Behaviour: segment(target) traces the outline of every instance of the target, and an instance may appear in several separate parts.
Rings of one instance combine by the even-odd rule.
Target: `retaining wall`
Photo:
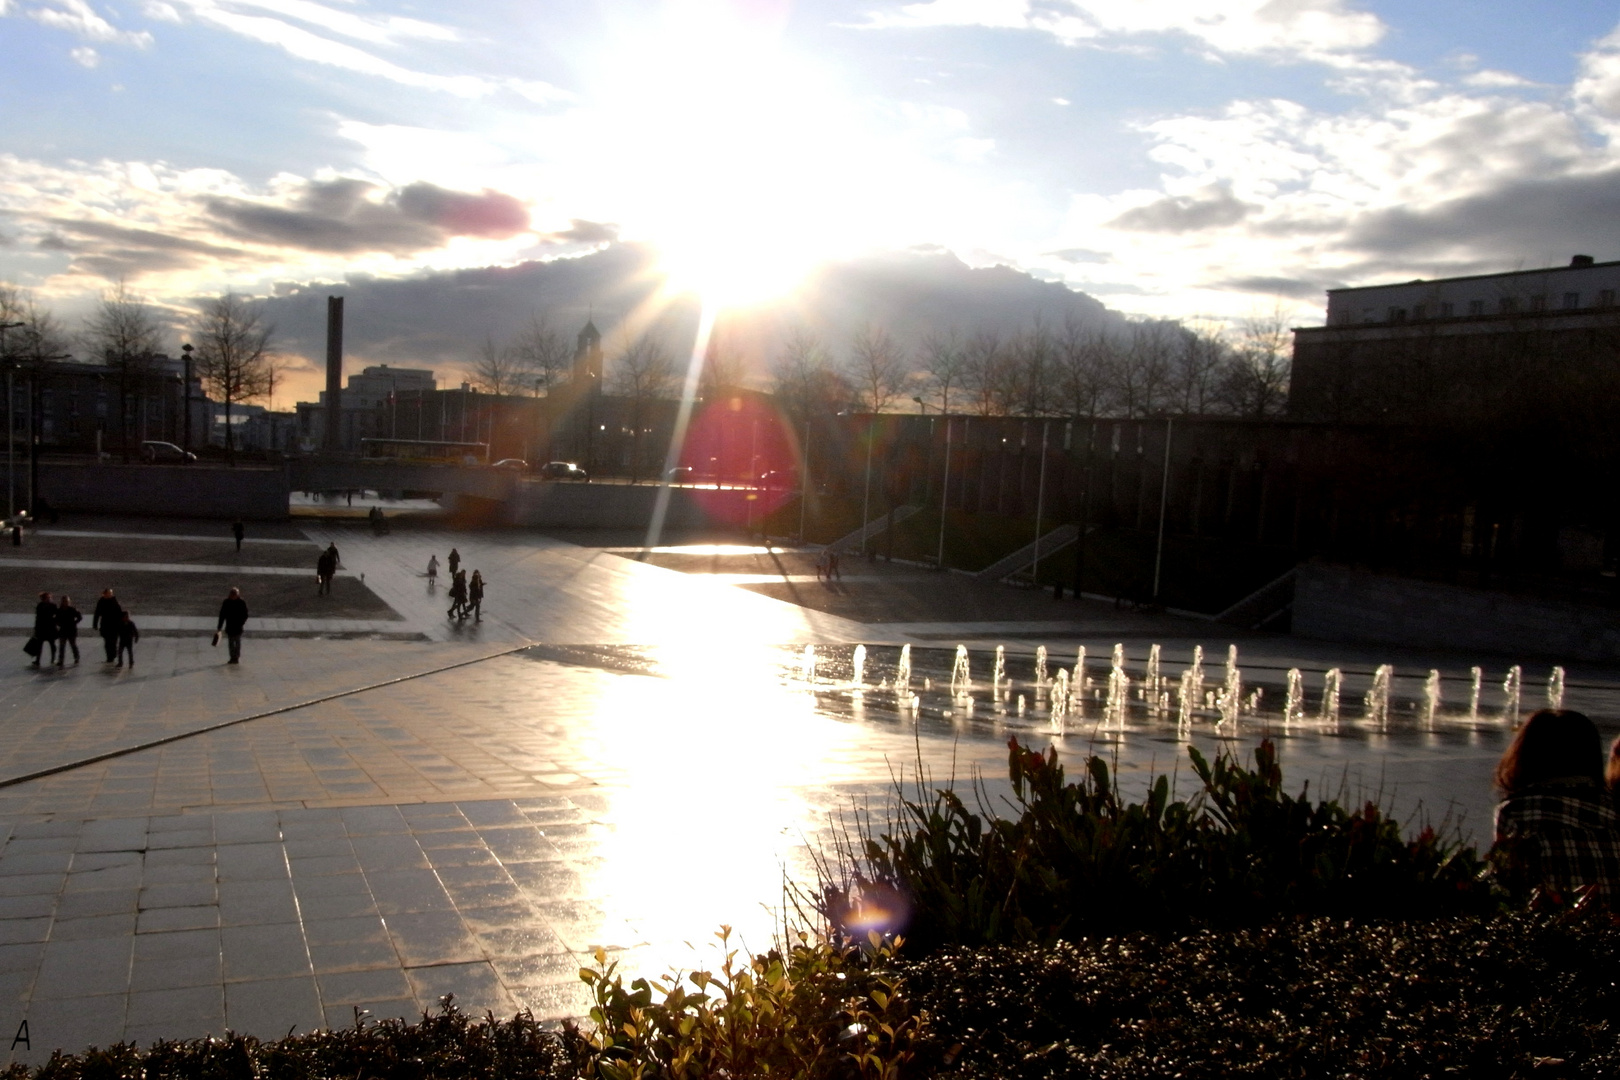
[[[289,488],[285,471],[280,468],[247,467],[231,468],[208,465],[82,464],[41,463],[39,467],[39,493],[58,511],[249,520],[285,520],[288,516]]]
[[[520,485],[508,507],[512,524],[546,528],[646,529],[650,525],[659,487],[652,485],[640,485],[554,482]],[[666,529],[704,528],[715,525],[744,525],[749,517],[747,491],[672,487],[664,524]]]
[[[1516,656],[1589,661],[1620,661],[1620,610],[1380,575],[1337,566],[1313,563],[1298,568],[1291,627],[1295,634],[1322,639],[1420,647],[1492,651]]]

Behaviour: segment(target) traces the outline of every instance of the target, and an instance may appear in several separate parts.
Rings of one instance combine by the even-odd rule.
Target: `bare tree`
[[[1131,323],[1124,353],[1114,367],[1114,405],[1121,414],[1128,417],[1149,415],[1162,409],[1171,374],[1171,360],[1174,352],[1171,325],[1162,321]]]
[[[571,366],[572,354],[566,336],[554,328],[545,314],[534,314],[510,344],[509,351],[516,364],[516,375],[537,394],[547,393],[562,381]]]
[[[740,387],[742,383],[743,365],[740,356],[722,334],[718,326],[711,334],[700,375],[698,393],[703,401],[713,401]]]
[[[862,407],[873,413],[883,412],[900,393],[907,377],[903,350],[897,345],[887,331],[866,326],[856,333],[852,341],[847,371],[851,382],[858,392]]]
[[[675,364],[669,351],[662,342],[646,333],[624,345],[614,362],[611,377],[614,392],[630,400],[631,440],[631,481],[638,481],[644,455],[643,436],[649,433],[646,429],[646,415],[649,403],[672,396],[676,381]]]
[[[960,333],[954,326],[941,333],[931,333],[924,338],[921,356],[929,394],[938,394],[940,413],[949,413],[953,388],[960,392],[966,371],[966,351]]]
[[[1011,361],[1008,367],[1010,413],[1028,417],[1048,415],[1053,407],[1057,392],[1058,360],[1057,341],[1038,317],[1030,329],[1014,338],[1011,347]]]
[[[855,392],[846,378],[835,368],[819,337],[802,327],[797,327],[789,333],[780,353],[771,367],[772,392],[785,411],[801,424],[815,415],[833,414],[852,407],[855,402]]]
[[[512,394],[521,388],[523,371],[521,355],[515,348],[499,346],[491,336],[486,335],[471,366],[466,372],[469,381],[480,390],[495,395]]]
[[[1253,313],[1242,321],[1238,346],[1223,366],[1220,391],[1224,403],[1234,413],[1255,418],[1280,415],[1286,403],[1291,364],[1290,346],[1291,330],[1287,314],[1279,300],[1270,311]]]
[[[1228,348],[1218,328],[1208,320],[1196,319],[1180,328],[1176,351],[1172,359],[1171,391],[1170,395],[1172,407],[1183,414],[1202,414],[1208,412],[1217,402],[1221,371],[1228,357]]]
[[[87,349],[114,371],[118,400],[118,438],[123,458],[127,463],[130,457],[127,403],[131,390],[142,391],[153,370],[153,354],[158,351],[161,331],[157,318],[149,306],[121,280],[114,288],[105,292],[86,322],[82,335]]]
[[[970,399],[970,407],[981,416],[1006,414],[1008,375],[1008,354],[998,333],[992,329],[982,329],[973,333],[967,340],[964,351],[963,386]]]
[[[1059,388],[1063,411],[1075,417],[1095,418],[1106,410],[1108,393],[1114,378],[1113,372],[1118,352],[1114,342],[1104,330],[1087,328],[1072,319],[1067,321],[1058,342]]]
[[[192,338],[195,348],[198,374],[205,388],[223,403],[225,419],[225,446],[228,460],[234,465],[234,438],[231,409],[234,403],[248,401],[268,395],[273,385],[274,373],[270,358],[273,327],[265,323],[258,305],[229,292],[204,302],[192,323]]]

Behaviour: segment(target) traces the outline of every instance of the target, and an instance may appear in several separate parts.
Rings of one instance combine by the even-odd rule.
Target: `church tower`
[[[589,318],[578,335],[572,362],[571,381],[578,391],[601,392],[604,364],[600,333]]]

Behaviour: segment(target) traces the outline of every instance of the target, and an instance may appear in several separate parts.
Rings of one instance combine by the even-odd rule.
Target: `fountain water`
[[[1442,707],[1442,688],[1441,675],[1438,670],[1431,669],[1425,682],[1424,691],[1423,721],[1426,727],[1432,730]]]
[[[1518,665],[1514,665],[1508,671],[1503,683],[1504,707],[1502,718],[1503,722],[1511,724],[1516,723],[1520,712],[1522,691],[1522,668]]]
[[[1471,722],[1478,722],[1482,691],[1483,673],[1480,667],[1476,666],[1471,668],[1472,684],[1468,717]]]
[[[1217,700],[1220,716],[1217,726],[1235,728],[1242,706],[1242,679],[1241,672],[1237,665],[1238,650],[1235,644],[1231,644],[1228,649],[1223,686]]]
[[[865,644],[857,644],[853,652],[852,663],[852,684],[854,689],[861,691],[864,687],[864,677],[867,652]]]
[[[800,669],[800,674],[803,681],[813,683],[816,678],[816,653],[814,644],[806,644],[802,654]]]
[[[1204,685],[1203,652],[1202,645],[1194,645],[1191,665],[1184,674],[1185,684],[1190,687],[1190,699],[1192,703],[1192,709],[1196,710],[1204,700]]]
[[[968,651],[965,645],[959,644],[956,649],[950,685],[950,693],[953,701],[970,693],[972,689]]]
[[[1145,674],[1145,698],[1152,703],[1157,703],[1161,692],[1163,688],[1161,674],[1161,646],[1155,643],[1150,646]]]
[[[992,701],[1000,700],[1004,692],[1003,683],[1007,681],[1005,661],[1005,647],[1001,645],[996,646],[992,678]]]
[[[1025,695],[1021,694],[1017,696],[1016,705],[1016,715],[1021,718],[1025,715],[1026,709],[1026,700]]]
[[[1183,671],[1178,692],[1178,728],[1190,728],[1194,713],[1199,704],[1200,690],[1196,688],[1199,676],[1194,667],[1190,666]]]
[[[1105,710],[1106,722],[1123,728],[1126,720],[1129,698],[1130,681],[1124,670],[1124,652],[1122,644],[1116,644],[1113,650]]]
[[[898,701],[903,701],[910,697],[912,664],[911,655],[911,645],[907,643],[902,646],[895,676],[895,689]]]
[[[1071,701],[1069,706],[1071,715],[1078,719],[1084,718],[1085,694],[1087,685],[1086,668],[1086,649],[1083,645],[1078,648],[1070,684]]]
[[[1364,698],[1365,708],[1365,719],[1383,729],[1387,729],[1390,691],[1393,669],[1391,665],[1385,664],[1378,666],[1375,670],[1372,684]]]
[[[1285,724],[1290,724],[1303,719],[1304,705],[1304,687],[1302,674],[1298,668],[1290,668],[1287,674],[1287,685],[1283,716]]]
[[[1047,683],[1047,648],[1043,645],[1039,645],[1036,652],[1034,678],[1037,691]]]
[[[1554,666],[1549,675],[1546,694],[1549,709],[1562,710],[1565,691],[1565,669],[1561,666]]]
[[[1343,678],[1341,669],[1334,667],[1325,673],[1323,695],[1319,715],[1320,720],[1327,723],[1337,724],[1339,720]]]
[[[1064,734],[1070,705],[1070,697],[1069,690],[1070,680],[1068,671],[1060,668],[1053,681],[1050,698],[1050,730],[1059,735]]]

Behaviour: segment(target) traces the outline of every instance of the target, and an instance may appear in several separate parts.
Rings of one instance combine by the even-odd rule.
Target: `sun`
[[[639,27],[613,51],[611,82],[605,87],[614,148],[613,178],[636,208],[633,231],[660,249],[671,289],[702,293],[706,302],[722,306],[745,305],[789,292],[813,265],[858,245],[865,183],[861,127],[830,76],[783,49],[779,24],[755,10],[717,0],[686,0],[669,5],[654,28]]]

